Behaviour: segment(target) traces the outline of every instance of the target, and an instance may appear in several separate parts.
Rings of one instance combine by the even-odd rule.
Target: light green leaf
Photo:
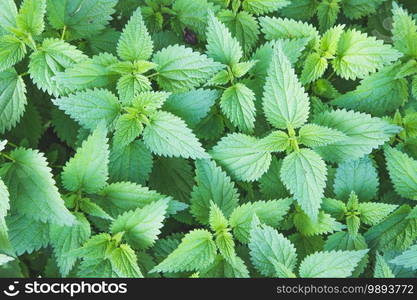
[[[39,35],[43,32],[45,24],[44,23],[44,16],[46,12],[46,0],[24,0],[20,7],[18,14],[16,17],[16,24],[18,28],[23,30],[29,34],[34,35],[34,36]]]
[[[417,268],[417,245],[414,245],[400,255],[391,260],[390,262],[396,265],[402,266],[406,268],[411,268],[412,270],[416,270]]]
[[[369,250],[360,250],[358,251],[340,251],[320,252],[307,256],[300,265],[300,277],[305,278],[344,278],[349,277],[362,258]]]
[[[5,30],[9,30],[12,28],[16,27],[17,8],[15,3],[14,0],[5,0],[0,2],[0,27],[4,28]]]
[[[26,46],[21,40],[16,37],[12,35],[4,35],[0,37],[0,71],[3,71],[13,66],[22,60],[26,54]]]
[[[255,120],[256,111],[255,104],[255,96],[254,92],[243,84],[237,83],[224,91],[220,101],[220,105],[223,113],[227,116],[234,125],[238,127],[241,131],[249,133],[253,131]]]
[[[151,90],[151,83],[148,78],[142,75],[136,74],[128,74],[121,76],[117,83],[117,90],[120,97],[122,103],[130,103],[139,93]]]
[[[278,10],[286,6],[290,3],[290,1],[284,0],[244,0],[242,4],[244,10],[245,10],[256,15],[261,15],[273,12]]]
[[[326,127],[313,124],[307,124],[302,127],[299,132],[299,141],[306,146],[311,147],[323,146],[344,140],[347,136],[341,132],[337,130]]]
[[[326,70],[328,66],[328,62],[327,62],[326,58],[320,56],[320,54],[316,53],[312,53],[306,58],[300,80],[304,85],[314,81],[322,77]]]
[[[308,215],[303,212],[297,212],[294,216],[293,222],[298,231],[303,235],[308,236],[320,235],[342,230],[344,227],[341,223],[337,222],[333,217],[327,214],[322,211],[320,211],[317,218],[317,221],[312,220]]]
[[[212,161],[208,160],[196,160],[196,176],[195,180],[197,184],[194,187],[191,196],[191,212],[200,223],[207,224],[209,220],[210,204],[211,200],[223,213],[228,218],[237,205],[239,200],[239,195],[234,184],[225,172]]]
[[[324,0],[318,5],[317,10],[317,15],[321,31],[324,31],[328,29],[334,25],[337,19],[340,9],[340,5],[338,4],[342,1],[340,0]]]
[[[308,96],[298,80],[294,70],[279,44],[275,46],[274,54],[264,89],[263,100],[263,107],[267,120],[275,127],[284,129],[290,126],[297,128],[303,125],[307,120],[309,113],[309,100]]]
[[[395,2],[393,2],[393,10],[392,8],[393,17],[392,30],[394,45],[395,48],[403,53],[407,56],[413,58],[417,58],[417,26],[416,22],[409,13]]]
[[[267,151],[259,148],[260,140],[253,137],[242,134],[238,134],[230,134],[222,138],[216,146],[211,150],[210,155],[234,177],[239,180],[246,181],[253,181],[258,179],[268,170],[271,160],[271,154]]]
[[[208,18],[207,47],[207,55],[217,61],[223,64],[231,66],[239,62],[243,55],[243,52],[237,40],[233,38],[231,34],[224,24],[221,23],[214,15],[215,14],[210,13]]]
[[[364,224],[371,225],[375,225],[379,223],[389,215],[393,211],[398,207],[398,205],[381,203],[369,202],[359,203],[359,208],[358,210],[360,214],[360,219]]]
[[[95,89],[91,90],[87,90],[83,92],[78,92],[65,97],[61,97],[52,101],[56,105],[68,115],[82,126],[91,130],[95,129],[98,124],[104,120],[107,125],[111,127],[119,114],[121,109],[121,106],[117,97],[110,91],[103,89]]]
[[[383,257],[380,254],[376,253],[375,263],[373,277],[376,278],[395,278],[395,277],[390,267]]]
[[[144,144],[154,153],[158,155],[170,157],[180,157],[196,159],[201,158],[205,158],[208,156],[198,140],[192,132],[186,125],[184,121],[170,113],[162,111],[159,111],[154,114],[149,125],[147,125],[143,133]]]
[[[305,213],[314,220],[317,220],[318,213],[321,203],[326,183],[327,168],[325,163],[319,155],[310,149],[303,149],[292,153],[284,159],[280,174],[281,179],[287,188],[293,195]]]
[[[136,210],[127,212],[121,215],[112,223],[111,231],[114,235],[123,231],[123,238],[136,249],[146,249],[152,246],[160,233],[168,206],[168,199],[163,199],[154,202],[141,208],[137,208]]]
[[[196,229],[184,236],[178,248],[168,255],[168,257],[155,267],[152,271],[155,272],[169,272],[192,271],[196,271],[204,269],[214,261],[216,254],[216,246],[213,240],[213,237],[211,233],[205,230],[200,229]]]
[[[156,53],[153,57],[153,62],[159,66],[155,69],[158,73],[157,80],[160,86],[167,91],[183,92],[196,87],[203,83],[221,69],[221,64],[215,62],[204,55],[192,51],[192,49],[177,45],[170,46]]]
[[[104,187],[108,178],[108,171],[109,153],[106,127],[101,124],[97,128],[82,144],[81,148],[78,148],[73,158],[68,161],[63,170],[62,177],[62,181],[65,188],[70,191],[83,191],[87,193],[93,193],[97,192]]]
[[[120,117],[117,121],[115,127],[114,139],[114,143],[115,147],[122,147],[126,146],[136,139],[143,131],[143,127],[142,123],[138,120],[136,116],[133,116],[126,114]]]
[[[135,10],[132,16],[126,25],[120,37],[117,47],[117,52],[120,58],[127,61],[147,60],[151,57],[153,50],[153,43],[143,20],[140,7],[136,10]]]
[[[71,225],[75,219],[73,215],[67,210],[55,184],[51,171],[44,156],[38,151],[20,148],[18,148],[10,153],[13,162],[4,164],[0,170],[0,174],[9,190],[11,207],[20,214],[24,215],[24,218],[31,218],[36,221],[45,222],[49,222],[54,224]]]

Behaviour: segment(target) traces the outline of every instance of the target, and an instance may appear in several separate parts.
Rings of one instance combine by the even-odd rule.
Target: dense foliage
[[[0,277],[415,277],[417,268],[417,31],[415,1],[362,0],[0,0]]]

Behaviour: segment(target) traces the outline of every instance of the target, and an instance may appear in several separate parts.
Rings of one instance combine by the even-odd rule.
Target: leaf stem
[[[65,36],[67,28],[67,26],[64,26],[63,29],[61,37],[61,40],[65,40]]]

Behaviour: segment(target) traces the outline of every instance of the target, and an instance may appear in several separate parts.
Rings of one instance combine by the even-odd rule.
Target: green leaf
[[[338,200],[347,200],[353,190],[361,201],[368,201],[374,199],[377,194],[379,185],[377,171],[373,165],[372,160],[367,157],[357,160],[351,160],[340,163],[338,169],[337,167],[334,183],[334,192]]]
[[[266,173],[259,179],[260,186],[259,187],[261,192],[265,197],[267,199],[277,199],[286,197],[290,196],[281,180],[279,175],[282,164],[282,160],[278,160],[276,157],[272,157],[272,161],[271,162],[270,167]]]
[[[214,104],[216,100],[219,96],[219,92],[215,90],[205,89],[198,89],[187,92],[172,94],[169,98],[164,104],[163,109],[166,111],[170,112],[184,120],[190,128],[194,128],[203,118],[207,116],[211,108]]]
[[[249,53],[256,44],[258,40],[259,33],[259,28],[258,23],[255,17],[251,14],[245,11],[241,11],[237,13],[237,14],[229,10],[221,10],[217,15],[221,22],[227,26],[233,36],[236,38],[243,49],[244,53]]]
[[[43,32],[45,24],[44,23],[44,16],[46,12],[46,0],[24,0],[22,4],[16,17],[16,24],[18,28],[23,30],[29,34],[34,35],[34,36],[39,35]]]
[[[113,55],[106,53],[102,53],[85,60],[68,68],[63,72],[56,74],[57,75],[51,79],[58,81],[56,83],[63,86],[70,91],[82,90],[90,88],[112,86],[114,82],[118,79],[120,75],[109,67],[118,62],[118,59]]]
[[[281,14],[286,17],[288,18],[300,20],[306,20],[304,21],[311,19],[316,12],[318,4],[318,0],[298,0],[296,1],[291,1],[290,4],[285,7],[281,10]]]
[[[191,48],[187,48],[183,46],[176,45],[170,46],[156,53],[153,57],[153,62],[159,66],[155,69],[158,73],[157,80],[159,86],[167,91],[181,92],[189,90],[198,86],[206,81],[221,69],[221,65],[209,58],[196,52],[193,52]]]
[[[120,117],[117,121],[115,127],[114,139],[114,143],[115,147],[123,147],[131,143],[141,134],[143,130],[143,126],[136,116],[128,115],[130,114],[125,114]]]
[[[155,202],[166,198],[166,196],[135,183],[127,182],[116,182],[108,185],[98,192],[97,197],[94,198],[97,204],[104,208],[105,211],[115,218],[127,212],[142,208]]]
[[[113,221],[114,219],[108,214],[99,206],[91,201],[91,200],[87,198],[83,198],[79,200],[79,208],[85,213],[91,216],[104,219],[105,220]]]
[[[329,145],[315,148],[315,151],[319,153],[324,159],[333,162],[341,162],[347,160],[355,160],[363,157],[389,140],[389,138],[398,132],[399,128],[390,124],[382,119],[374,118],[369,115],[352,111],[340,110],[334,111],[327,111],[320,114],[315,117],[314,123],[338,130],[345,134],[348,137],[342,141],[333,143]]]
[[[71,225],[74,221],[74,216],[67,210],[55,184],[51,171],[44,156],[37,151],[28,149],[18,148],[10,153],[10,157],[14,160],[10,163],[3,164],[0,170],[0,174],[9,190],[10,196],[10,201],[12,209],[25,216],[25,218],[31,218],[36,221],[47,222],[54,224]]]
[[[12,28],[16,27],[17,8],[15,3],[14,0],[5,0],[0,2],[0,27],[4,28],[5,30],[9,30]]]
[[[406,205],[403,205],[391,214],[383,221],[372,227],[366,232],[365,237],[370,248],[380,251],[391,250],[404,250],[412,245],[417,236],[417,218],[407,218],[411,211],[410,207]]]
[[[140,8],[138,8],[134,13],[126,25],[120,37],[117,47],[117,52],[120,58],[127,61],[147,60],[151,57],[153,50],[153,43],[143,20]]]
[[[307,124],[302,127],[299,132],[299,141],[306,146],[311,147],[323,146],[344,140],[347,136],[341,132],[337,130],[326,127],[313,124]]]
[[[243,52],[239,43],[237,39],[233,38],[231,34],[224,24],[223,24],[211,13],[209,13],[208,21],[207,44],[207,55],[214,60],[226,65],[230,66],[235,64],[239,62],[243,55]]]
[[[291,144],[290,143],[290,138],[287,133],[283,132],[285,131],[275,130],[277,131],[272,131],[270,134],[265,137],[261,139],[259,147],[261,149],[272,152],[281,152],[290,149]]]
[[[287,188],[294,196],[300,206],[307,215],[314,220],[317,220],[318,213],[323,196],[326,183],[327,168],[325,163],[319,155],[313,151],[308,149],[303,149],[292,153],[284,159],[280,174],[280,178]]]
[[[318,5],[317,10],[317,15],[321,31],[324,31],[328,29],[334,25],[337,19],[340,9],[340,5],[338,4],[342,1],[340,0],[324,0]]]
[[[338,43],[343,32],[345,25],[338,25],[334,27],[327,30],[323,35],[320,41],[319,50],[321,56],[327,59],[332,59],[336,53],[337,49]]]
[[[90,237],[91,233],[90,225],[84,215],[80,213],[75,214],[76,219],[75,224],[71,226],[66,226],[50,225],[50,233],[51,245],[52,245],[59,269],[60,273],[63,277],[67,276],[73,267],[76,261],[76,257],[67,254],[69,252],[82,246],[86,240]]]
[[[170,113],[162,111],[159,111],[152,116],[150,124],[147,125],[143,133],[144,144],[154,153],[158,155],[170,157],[180,157],[196,159],[201,158],[206,158],[207,156],[199,141],[192,132],[186,125],[184,121]]]
[[[168,255],[168,257],[155,267],[151,272],[171,272],[190,271],[201,270],[207,267],[214,261],[216,254],[216,246],[213,240],[213,237],[211,233],[205,230],[200,229],[196,229],[184,236],[178,248]]]
[[[305,278],[344,278],[349,277],[362,258],[369,250],[360,250],[358,251],[340,251],[320,252],[307,256],[300,265],[300,277]]]
[[[7,214],[7,212],[10,208],[9,201],[9,193],[7,188],[3,181],[0,178],[0,220],[4,218]]]
[[[119,216],[113,223],[111,227],[111,233],[116,234],[123,231],[123,238],[136,249],[146,249],[152,246],[160,233],[160,229],[165,218],[166,211],[168,207],[168,199],[163,199],[154,202],[141,208],[135,209],[137,210],[127,212]]]
[[[62,177],[62,181],[65,188],[70,191],[83,191],[87,193],[93,193],[97,192],[104,187],[108,178],[108,173],[109,151],[107,141],[107,131],[105,127],[102,123],[82,144],[81,148],[78,148],[73,158],[68,161],[63,170]]]
[[[387,147],[385,149],[385,154],[388,172],[392,182],[393,182],[394,188],[397,193],[402,196],[409,199],[417,200],[417,175],[415,171],[417,167],[417,161],[413,159],[406,154],[401,152],[395,148]]]
[[[252,90],[247,87],[243,84],[237,83],[224,91],[220,101],[220,106],[223,112],[231,121],[234,125],[238,127],[241,131],[249,133],[253,131],[254,127],[256,111],[255,104],[255,95]]]
[[[305,236],[309,236],[320,235],[342,230],[345,227],[341,223],[337,222],[332,216],[321,211],[318,213],[317,220],[313,220],[304,212],[300,211],[295,214],[293,221],[295,226],[300,233]]]
[[[326,70],[327,70],[328,64],[327,60],[319,54],[317,53],[312,53],[306,58],[300,80],[304,85],[314,81],[322,77]]]
[[[409,15],[407,11],[401,7],[395,2],[393,2],[393,7],[392,11],[393,15],[392,33],[393,35],[394,47],[406,55],[413,58],[417,58],[417,25],[415,19],[413,19],[411,15]]]
[[[391,260],[390,262],[396,265],[402,266],[406,268],[411,268],[412,270],[416,270],[417,268],[417,245],[414,245],[400,255]]]
[[[215,242],[217,247],[218,247],[220,253],[225,259],[226,260],[232,264],[235,263],[237,257],[236,254],[235,249],[235,245],[232,234],[226,230],[223,231],[219,232],[218,232],[216,236]]]
[[[284,0],[244,0],[242,4],[244,10],[245,10],[256,15],[261,15],[273,12],[278,10],[286,6],[290,3],[290,1]]]
[[[109,178],[111,182],[128,181],[140,184],[144,184],[147,179],[148,179],[152,169],[153,161],[152,153],[148,150],[142,141],[137,140],[123,147],[113,146],[110,151],[109,172]]]
[[[239,180],[246,181],[253,181],[258,179],[268,170],[271,160],[271,154],[267,151],[258,148],[260,140],[250,136],[234,133],[236,134],[230,134],[222,138],[216,146],[211,150],[210,155],[228,172],[234,177]]]
[[[229,226],[229,222],[228,221],[221,210],[215,203],[211,201],[210,204],[210,208],[208,222],[212,231],[216,232],[217,233],[221,233],[222,231],[226,231],[228,226]]]
[[[41,47],[30,56],[29,73],[34,83],[42,90],[47,92],[52,95],[57,96],[64,93],[66,89],[61,87],[58,83],[60,82],[54,80],[54,76],[60,72],[64,72],[68,68],[86,59],[87,57],[75,47],[59,39],[45,39],[43,42]]]
[[[390,267],[383,257],[377,253],[376,256],[374,270],[373,277],[376,278],[395,278],[395,277]]]
[[[15,254],[19,256],[25,253],[31,254],[31,253],[47,246],[50,241],[49,230],[49,224],[47,223],[40,222],[32,218],[19,214],[15,214],[6,219],[9,232],[9,239],[12,246],[15,252]],[[72,216],[68,211],[68,215]]]
[[[258,20],[260,20],[261,30],[265,35],[265,40],[291,39],[300,38],[309,38],[309,48],[313,48],[317,47],[319,40],[319,34],[316,28],[309,24],[294,20],[285,18],[262,17]]]
[[[238,240],[243,243],[248,243],[249,241],[253,217],[255,216],[264,224],[272,227],[277,228],[281,221],[283,221],[284,217],[288,212],[293,201],[290,197],[285,199],[265,201],[248,202],[236,208],[232,213],[230,217],[230,225],[233,229],[233,233]]]
[[[195,180],[197,184],[194,187],[191,196],[191,212],[200,223],[205,224],[209,223],[210,202],[212,201],[224,214],[228,218],[237,205],[238,205],[239,195],[235,186],[231,180],[221,168],[217,166],[214,162],[207,159],[208,160],[196,160],[196,176]]]
[[[398,205],[381,203],[368,202],[364,202],[359,204],[359,208],[358,210],[360,214],[360,219],[364,224],[371,225],[375,225],[379,223],[384,219],[393,211],[398,207]]]
[[[139,93],[151,90],[151,83],[148,78],[142,75],[136,74],[126,74],[119,79],[117,83],[117,90],[122,102],[125,103],[130,103]]]
[[[11,69],[0,72],[0,132],[1,134],[15,126],[18,122],[24,113],[27,102],[26,95],[26,87],[22,77],[19,76],[14,69]]]
[[[362,80],[355,90],[346,93],[337,97],[331,103],[339,107],[361,111],[377,116],[382,116],[387,114],[393,112],[405,103],[406,103],[409,97],[409,91],[407,79],[398,76],[399,72],[400,64],[393,64],[395,65],[385,67],[378,72],[371,75]]]
[[[104,120],[107,125],[111,126],[120,113],[121,106],[117,97],[110,91],[103,89],[96,89],[92,90],[87,90],[83,92],[78,92],[65,97],[52,100],[54,104],[82,126],[87,129],[94,130],[98,124]]]
[[[250,234],[250,240],[249,245],[251,261],[258,271],[263,275],[267,277],[295,277],[293,273],[297,260],[296,250],[293,244],[281,234],[271,227],[264,225],[256,225],[252,227]],[[281,272],[277,274],[275,265],[279,265],[281,268]]]
[[[343,11],[346,16],[350,19],[358,19],[363,17],[367,15],[375,13],[378,6],[386,0],[370,0],[365,2],[361,0],[343,0]]]
[[[352,29],[344,32],[341,36],[339,41],[335,59],[332,62],[334,68],[337,74],[343,78],[350,79],[364,78],[370,74],[398,59],[402,54],[388,45],[383,44],[383,41],[378,40],[374,37],[368,37],[367,34]]]
[[[13,66],[22,60],[26,54],[26,46],[21,40],[16,37],[12,35],[4,35],[0,37],[0,71],[3,71]]]
[[[58,29],[62,29],[66,27],[70,37],[74,39],[81,38],[91,37],[95,36],[102,31],[109,22],[114,11],[113,7],[117,4],[117,0],[77,0],[73,1],[69,0],[47,0],[47,13],[49,21],[53,28]]]
[[[113,271],[119,276],[117,277],[126,278],[144,278],[138,266],[136,253],[132,250],[130,246],[126,244],[122,244],[117,248],[112,251],[109,255],[109,260],[111,263]]]
[[[297,128],[303,125],[307,120],[309,113],[309,99],[304,89],[299,82],[290,62],[284,53],[281,46],[278,43],[275,47],[274,53],[264,89],[263,100],[263,107],[266,118],[275,127],[284,129],[290,126]]]

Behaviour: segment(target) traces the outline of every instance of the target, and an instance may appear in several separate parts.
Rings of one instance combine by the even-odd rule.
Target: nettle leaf
[[[283,7],[287,6],[290,2],[291,1],[283,0],[244,0],[242,4],[243,8],[247,11],[256,15],[260,15],[270,13],[278,10]]]
[[[126,114],[120,117],[117,121],[115,126],[114,141],[114,145],[117,147],[122,147],[127,145],[134,141],[141,133],[143,130],[143,126],[141,122],[134,116]]]
[[[128,181],[140,184],[144,184],[147,179],[148,179],[152,169],[153,161],[152,153],[148,150],[142,141],[137,140],[127,145],[122,147],[118,145],[111,148],[109,162],[109,179],[111,182]]]
[[[11,30],[9,29],[16,27],[17,8],[15,3],[14,0],[5,0],[0,3],[0,27],[4,28],[6,30]]]
[[[320,147],[316,147],[315,151],[319,153],[324,159],[333,162],[342,162],[346,160],[356,160],[370,153],[374,149],[384,144],[392,136],[398,132],[399,128],[381,119],[372,117],[366,114],[350,111],[340,110],[334,111],[327,111],[317,115],[314,120],[314,123],[341,131],[348,137],[344,140]]]
[[[186,125],[184,121],[170,113],[162,111],[157,111],[152,117],[149,125],[146,126],[143,133],[144,144],[154,153],[158,155],[170,157],[180,157],[197,159],[198,158],[205,158],[208,156],[198,140],[192,132]]]
[[[263,100],[263,107],[266,118],[275,127],[284,129],[290,126],[297,128],[303,125],[307,120],[309,113],[309,99],[303,88],[299,82],[290,62],[283,52],[282,49],[278,43],[275,47],[274,53],[264,89]]]
[[[119,62],[117,58],[111,54],[105,53],[100,54],[84,60],[68,68],[63,72],[58,73],[51,79],[57,81],[58,84],[63,86],[67,89],[71,91],[83,90],[88,88],[105,87],[112,86],[120,76],[117,72],[109,67]]]
[[[290,4],[285,7],[281,10],[281,13],[286,17],[305,21],[311,19],[316,12],[318,4],[319,3],[315,0],[300,0],[296,1],[291,1]]]
[[[238,83],[226,89],[223,93],[220,102],[220,106],[223,112],[231,121],[231,122],[241,130],[245,132],[252,132],[254,127],[256,111],[255,104],[255,96],[254,92],[243,84]]]
[[[139,93],[151,90],[151,83],[148,78],[142,75],[136,74],[126,74],[121,76],[117,83],[117,90],[122,102],[124,103],[128,103],[138,95]]]
[[[316,28],[309,24],[294,20],[285,18],[261,17],[260,20],[261,30],[265,35],[265,39],[270,40],[286,39],[303,38],[309,38],[309,48],[317,47],[319,40],[319,33]]]
[[[393,211],[399,206],[397,205],[390,204],[380,203],[369,202],[359,203],[359,208],[358,210],[360,214],[360,219],[364,224],[371,225],[375,225],[379,223],[384,219]]]
[[[379,185],[377,171],[373,165],[372,160],[367,157],[357,160],[344,162],[340,164],[336,171],[334,183],[334,191],[337,199],[346,200],[353,190],[361,201],[368,201],[374,199],[377,194]]]
[[[302,234],[306,236],[311,236],[324,234],[342,230],[345,227],[341,223],[337,222],[334,218],[327,214],[322,211],[320,211],[317,216],[317,220],[312,220],[308,215],[303,212],[297,212],[294,216],[293,222],[298,231]]]
[[[221,23],[214,15],[215,14],[210,13],[208,18],[207,47],[207,55],[216,61],[226,65],[233,65],[239,62],[243,55],[243,52],[239,43],[237,39],[233,38],[231,34],[224,24]]]
[[[221,10],[217,15],[221,22],[225,24],[228,28],[232,34],[239,42],[244,52],[245,53],[249,53],[253,48],[258,40],[259,33],[259,28],[258,23],[255,17],[251,14],[245,11],[241,11],[236,14],[229,10]]]
[[[60,272],[63,277],[67,276],[73,267],[76,261],[76,257],[66,254],[71,251],[81,247],[84,243],[90,237],[91,233],[90,225],[84,215],[80,213],[75,214],[76,219],[75,224],[71,226],[66,226],[50,225],[50,236],[51,242]]]
[[[203,83],[221,69],[221,64],[217,63],[203,55],[192,51],[192,49],[178,45],[174,45],[161,50],[154,55],[152,60],[157,66],[156,71],[158,72],[157,81],[160,86],[167,91],[180,92],[186,91],[196,87]]]
[[[395,278],[395,276],[392,271],[390,267],[383,257],[379,254],[377,252],[376,256],[374,269],[374,273],[373,274],[374,278]]]
[[[412,270],[416,270],[417,268],[417,245],[414,245],[400,255],[391,260],[390,262],[396,265],[402,266],[406,268],[411,268]]]
[[[346,16],[351,19],[358,19],[370,14],[375,13],[379,5],[385,1],[386,0],[372,0],[365,2],[364,2],[360,0],[344,0],[343,3],[343,11]]]
[[[12,35],[4,35],[0,37],[0,71],[3,71],[13,66],[22,60],[26,54],[26,47],[23,41]]]
[[[383,41],[378,40],[374,37],[368,37],[367,34],[352,29],[344,32],[341,36],[339,41],[335,59],[332,62],[334,68],[337,74],[343,78],[350,79],[364,78],[370,74],[398,59],[402,54],[388,45],[383,44]]]
[[[94,132],[82,143],[81,147],[77,149],[76,154],[68,161],[63,170],[62,177],[62,181],[65,188],[70,191],[83,191],[89,193],[93,193],[97,192],[104,187],[108,178],[109,147],[108,146],[107,131],[104,125],[100,124]]]
[[[337,130],[326,127],[313,124],[307,124],[302,127],[299,132],[299,141],[306,146],[311,147],[323,146],[344,140],[347,136],[345,134]]]
[[[95,89],[91,90],[87,90],[83,92],[78,92],[65,97],[52,100],[54,104],[82,126],[91,130],[95,129],[99,123],[103,121],[109,126],[111,126],[120,113],[121,107],[119,100],[112,92],[104,89]]]
[[[74,1],[64,0],[47,0],[47,13],[50,24],[56,29],[61,29],[66,27],[68,32],[69,30],[71,39],[91,37],[101,32],[109,22],[114,11],[113,7],[117,4],[117,0],[78,0]]]
[[[9,201],[9,193],[7,188],[3,181],[0,178],[0,220],[4,218],[7,214],[7,212],[10,208]]]
[[[133,14],[129,21],[126,25],[120,37],[117,48],[117,52],[120,58],[124,60],[130,61],[141,60],[147,60],[151,57],[153,50],[153,42],[148,32],[142,17],[140,8],[138,8]]]
[[[37,222],[49,222],[55,224],[69,225],[73,224],[75,218],[66,208],[56,186],[49,167],[44,156],[36,150],[19,148],[9,153],[14,162],[4,164],[0,170],[0,174],[9,190],[12,209],[25,216],[25,218],[31,218]]]
[[[61,94],[65,91],[54,79],[53,81],[54,76],[77,63],[81,62],[87,58],[84,54],[75,47],[59,39],[45,39],[43,42],[41,47],[30,56],[29,71],[31,77],[34,83],[42,90],[46,91],[50,94],[57,96]]]
[[[162,226],[168,206],[168,199],[164,199],[153,202],[150,204],[132,211],[127,212],[121,215],[112,223],[111,231],[114,235],[123,231],[123,238],[136,249],[146,249],[153,245],[159,234]]]
[[[408,83],[406,79],[399,75],[399,69],[402,65],[397,64],[385,67],[378,72],[371,75],[362,80],[355,90],[351,91],[339,96],[330,103],[340,107],[350,109],[357,110],[378,116],[382,116],[386,114],[394,111],[404,104],[408,100],[409,94],[408,87]]]
[[[259,149],[260,140],[253,137],[242,134],[238,134],[230,134],[220,140],[218,144],[210,151],[210,155],[234,177],[239,180],[246,181],[253,181],[258,179],[268,170],[271,160],[271,154],[267,151],[263,149]]]
[[[233,229],[233,233],[238,240],[243,243],[248,243],[249,241],[253,217],[256,216],[260,222],[276,229],[289,210],[294,199],[288,198],[284,199],[265,201],[258,201],[246,203],[234,209],[230,217],[230,225]]]
[[[250,240],[249,245],[251,260],[255,267],[263,275],[269,277],[295,277],[293,272],[297,261],[297,256],[295,247],[291,242],[276,230],[266,225],[254,225],[250,234]]]
[[[300,206],[307,215],[314,220],[316,220],[323,196],[326,183],[327,168],[325,163],[319,155],[310,149],[302,149],[292,153],[284,159],[280,174],[280,178],[287,188],[294,196]]]
[[[216,246],[213,240],[212,234],[206,230],[196,229],[185,235],[178,247],[165,259],[152,270],[154,272],[173,272],[190,271],[201,270],[207,267],[214,261],[216,254]]]
[[[317,15],[321,31],[324,31],[328,29],[334,25],[337,19],[340,9],[340,5],[338,4],[342,1],[340,0],[324,0],[318,5],[317,10]]]
[[[369,250],[360,250],[358,251],[341,251],[317,252],[308,256],[304,259],[300,266],[300,277],[305,278],[344,278],[349,277],[362,258]]]
[[[335,53],[336,54],[338,43],[343,32],[345,27],[345,25],[341,24],[343,25],[338,25],[333,27],[329,29],[325,32],[320,40],[319,51],[321,55],[325,58],[330,59],[334,58]]]
[[[393,2],[393,7],[392,11],[393,17],[392,31],[393,35],[394,47],[406,55],[413,58],[417,58],[417,25],[415,19],[413,19],[411,15],[409,15],[407,11],[401,7],[395,2]]]
[[[196,1],[180,0],[175,0],[172,6],[173,11],[176,13],[176,17],[181,24],[180,26],[182,27],[186,26],[200,35],[204,36],[207,23],[207,17],[210,11],[217,11],[218,7],[209,1],[205,0]]]
[[[44,16],[46,12],[46,0],[24,0],[22,4],[16,17],[16,24],[18,28],[23,30],[29,34],[35,35],[35,36],[40,34],[43,32],[45,24],[44,23]]]
[[[410,199],[417,200],[417,175],[415,171],[417,167],[417,161],[413,159],[406,154],[396,149],[389,147],[385,147],[385,154],[387,165],[388,172],[392,182],[393,182],[395,191],[400,195],[406,198]]]
[[[239,200],[239,194],[234,184],[228,176],[213,161],[207,160],[196,160],[196,176],[195,180],[197,184],[194,187],[191,196],[191,212],[201,224],[207,224],[209,219],[210,204],[211,200],[224,214],[228,218],[237,205]]]
[[[4,71],[0,72],[0,133],[3,133],[8,130],[15,126],[22,116],[25,110],[25,107],[27,103],[26,94],[26,87],[22,77],[18,75],[14,69],[9,69]]]
[[[317,53],[311,53],[306,59],[305,61],[303,70],[300,79],[303,84],[306,84],[314,81],[322,77],[326,70],[328,66],[328,63],[326,59],[319,54]]]
[[[194,128],[203,118],[207,116],[211,108],[220,94],[217,90],[203,89],[198,89],[187,92],[172,94],[164,104],[163,109],[166,111],[170,112],[184,120],[190,128]]]

